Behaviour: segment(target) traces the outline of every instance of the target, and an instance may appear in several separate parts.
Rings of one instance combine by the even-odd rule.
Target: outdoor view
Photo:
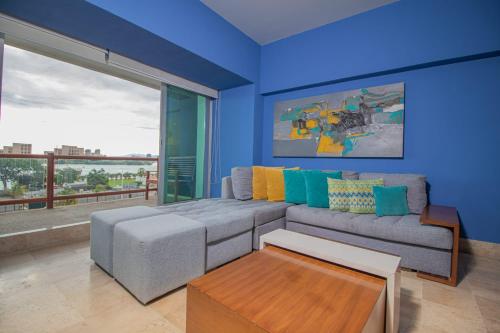
[[[70,205],[118,198],[111,196],[103,196],[98,198],[89,194],[103,192],[131,190],[125,195],[120,193],[120,197],[145,196],[144,189],[148,178],[155,180],[159,147],[160,91],[13,47],[5,45],[0,118],[0,154],[26,155],[26,158],[0,158],[0,213],[4,212],[45,207],[48,203],[35,198],[45,198],[52,190],[54,198],[79,194],[89,195],[85,197],[58,199],[53,202],[53,206]],[[50,168],[50,154],[54,154],[53,190],[48,188],[47,179]],[[19,205],[19,199],[35,199]],[[71,160],[57,156],[72,156]],[[30,153],[44,156],[29,157]]]

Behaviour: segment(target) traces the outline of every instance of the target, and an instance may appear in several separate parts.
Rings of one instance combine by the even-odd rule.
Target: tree
[[[12,187],[7,193],[11,196],[15,198],[20,197],[27,191],[27,189],[25,185],[20,185],[17,183],[15,183]]]
[[[137,174],[138,176],[142,178],[143,177],[145,176],[146,172],[144,168],[139,168]]]
[[[92,169],[87,176],[87,184],[92,187],[95,188],[99,185],[106,187],[108,186],[109,179],[109,175],[105,172],[105,170],[101,168],[100,170]]]
[[[65,183],[73,183],[79,180],[81,175],[81,170],[74,169],[74,168],[67,167],[65,168],[56,170],[55,181],[56,185],[61,185]]]
[[[107,190],[107,186],[101,184],[97,184],[94,189],[95,192],[103,192]]]
[[[8,158],[0,158],[0,179],[3,185],[4,191],[8,191],[8,183],[16,181],[19,176],[25,174],[32,174],[36,172],[43,172],[44,168],[40,160],[24,158],[20,159]]]

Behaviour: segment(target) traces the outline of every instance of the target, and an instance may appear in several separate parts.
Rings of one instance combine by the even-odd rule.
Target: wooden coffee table
[[[397,318],[386,313],[392,307],[387,300],[395,295],[388,295],[388,285],[394,284],[399,287],[398,278],[390,283],[386,277],[371,273],[366,273],[366,268],[359,262],[381,259],[382,270],[397,270],[400,258],[370,251],[375,257],[358,260],[357,256],[369,250],[357,248],[353,257],[348,255],[343,258],[342,253],[351,246],[283,230],[278,230],[261,237],[262,249],[226,265],[190,282],[187,289],[187,333],[236,333],[315,332],[397,332]],[[334,254],[339,256],[342,266],[334,263]],[[308,245],[308,251],[298,251],[301,244]],[[330,258],[322,258],[324,250]],[[386,320],[393,321],[386,325]],[[298,252],[314,252],[304,254]]]

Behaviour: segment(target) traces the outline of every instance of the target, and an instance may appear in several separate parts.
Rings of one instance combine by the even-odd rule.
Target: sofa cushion
[[[306,193],[305,180],[303,174],[303,170],[288,170],[283,171],[285,187],[285,201],[289,203],[302,204],[306,204]]]
[[[231,169],[231,177],[234,197],[239,200],[247,200],[252,199],[252,167],[235,167]]]
[[[329,207],[328,190],[327,178],[332,178],[341,179],[342,175],[340,171],[336,171],[328,172],[317,170],[304,170],[303,174],[305,181],[306,187],[306,191],[307,205],[311,207],[327,208]]]
[[[349,188],[348,184],[345,180],[341,180],[332,178],[327,178],[328,187],[329,209],[337,211],[345,211],[345,212],[349,211],[350,198],[349,193]]]
[[[452,232],[446,228],[439,227],[420,224],[420,216],[414,214],[403,216],[390,216],[378,217],[373,214],[360,214],[345,212],[332,211],[328,209],[307,207],[307,205],[296,205],[288,208],[286,216],[287,220],[329,229],[361,235],[368,237],[398,242],[443,249],[452,249]]]
[[[366,179],[383,178],[385,186],[391,186],[404,185],[408,187],[407,196],[408,204],[410,212],[416,214],[421,214],[427,203],[426,182],[426,178],[424,175],[414,174],[401,174],[379,173],[360,173],[359,179]]]
[[[263,200],[267,199],[267,192],[266,169],[269,168],[275,168],[282,169],[285,167],[272,167],[256,166],[252,166],[253,177],[252,181],[253,195],[253,200]]]
[[[381,216],[401,216],[409,214],[409,210],[407,200],[407,186],[373,186],[373,193],[375,198],[376,208],[376,215],[380,217]]]
[[[268,201],[279,202],[285,200],[285,186],[284,175],[283,173],[284,169],[266,168],[266,173],[267,199]],[[299,168],[290,168],[286,170],[299,170]]]
[[[251,229],[255,226],[267,223],[285,216],[286,208],[292,205],[282,202],[271,202],[260,200],[241,201],[233,199],[204,199],[200,200],[160,206],[157,208],[165,213],[174,214],[187,217],[205,224],[207,227],[207,241],[211,242],[234,236],[240,233]]]
[[[383,179],[379,178],[377,179],[355,180],[344,180],[347,182],[349,201],[349,211],[355,213],[364,213],[362,214],[371,213],[375,213],[375,199],[373,193],[373,187],[377,185],[384,185]]]

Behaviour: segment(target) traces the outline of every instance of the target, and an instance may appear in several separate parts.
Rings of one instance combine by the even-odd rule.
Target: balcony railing
[[[109,196],[144,193],[145,199],[149,199],[149,191],[157,191],[158,158],[128,157],[88,156],[56,155],[51,153],[47,154],[0,154],[0,179],[4,185],[7,181],[7,171],[12,179],[12,172],[23,170],[19,177],[29,177],[33,180],[35,172],[38,176],[43,173],[43,180],[39,181],[38,188],[27,193],[23,190],[16,194],[10,195],[14,198],[6,198],[7,190],[5,184],[3,191],[4,197],[0,197],[0,206],[27,204],[45,204],[45,208],[52,209],[55,202],[63,201],[69,204],[75,204],[71,201],[83,198],[98,198],[104,196]],[[75,178],[87,178],[87,182],[80,182],[81,188],[77,191],[69,188],[79,185],[74,182],[64,184],[64,180],[59,178],[64,176],[64,172],[56,174],[56,167],[60,165],[64,166],[74,161],[83,161],[122,161],[126,162],[135,161],[151,162],[149,168],[156,162],[156,170],[142,170],[141,175],[131,172],[121,173],[121,185],[115,190],[108,184],[101,183],[93,188],[89,184],[88,176],[78,176]],[[140,177],[141,181],[135,181],[136,188],[130,188],[124,189],[124,177],[125,173],[129,177]],[[15,160],[24,160],[36,161],[36,170],[32,167],[27,167],[25,162],[22,168],[20,163],[16,166]],[[106,180],[110,174],[94,168],[91,172],[100,173]],[[95,164],[80,164],[73,162],[79,165],[86,165],[90,168]],[[134,183],[133,179],[128,178],[128,183]],[[10,170],[8,161],[13,162]],[[62,170],[71,170],[70,167]],[[115,180],[113,184],[120,183]],[[116,166],[121,164],[112,164]]]

